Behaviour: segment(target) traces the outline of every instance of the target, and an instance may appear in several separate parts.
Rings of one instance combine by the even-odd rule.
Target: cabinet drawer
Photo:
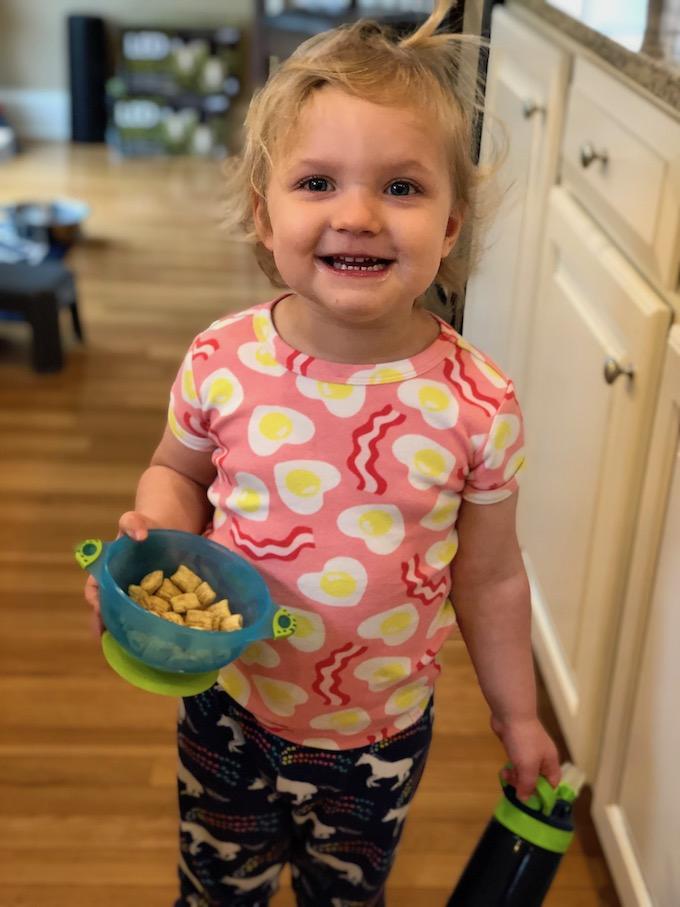
[[[584,60],[578,60],[575,65],[562,149],[562,174],[564,183],[581,203],[654,282],[669,290],[677,289],[680,264],[680,124],[597,67]]]

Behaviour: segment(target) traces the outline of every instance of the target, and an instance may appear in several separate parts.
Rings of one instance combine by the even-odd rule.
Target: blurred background
[[[174,701],[132,689],[110,671],[88,626],[82,575],[72,558],[73,544],[87,537],[110,539],[163,430],[169,386],[192,336],[220,315],[264,301],[275,295],[247,246],[226,238],[220,228],[222,160],[238,150],[241,125],[253,89],[307,36],[367,14],[408,32],[430,13],[431,1],[195,0],[191,4],[164,0],[92,0],[76,8],[69,0],[4,0],[0,5],[0,501],[1,652],[0,835],[0,907],[79,907],[167,907],[172,903],[177,846],[174,789]],[[444,646],[433,755],[411,813],[390,887],[390,907],[443,904],[498,799],[497,775],[504,753],[489,729],[487,712],[462,642],[454,637]],[[546,903],[555,907],[619,904],[592,820],[587,790],[579,804],[578,834]],[[648,19],[629,9],[624,22],[564,0],[553,7],[577,21],[638,54]],[[490,35],[493,2],[461,1],[447,19],[448,29]],[[567,758],[571,753],[549,691],[540,681],[541,714]],[[434,292],[432,306],[461,330],[465,301]],[[647,52],[659,58],[660,13],[647,36]],[[294,904],[286,875],[275,907]],[[532,152],[512,160],[526,180]],[[531,0],[518,5],[536,9],[549,5]],[[630,28],[642,28],[637,46]]]

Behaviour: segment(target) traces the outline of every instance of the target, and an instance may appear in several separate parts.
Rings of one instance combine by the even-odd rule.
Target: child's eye
[[[403,180],[397,180],[389,184],[388,190],[391,195],[399,197],[418,193],[418,189],[414,184],[409,181]]]
[[[312,177],[302,181],[298,184],[298,188],[307,189],[312,192],[327,192],[330,185],[329,180],[323,177]]]

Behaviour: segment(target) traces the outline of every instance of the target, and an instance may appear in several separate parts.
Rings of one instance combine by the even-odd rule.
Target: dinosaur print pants
[[[263,728],[218,685],[180,703],[178,784],[180,815],[180,896],[174,907],[267,907],[284,865],[289,861],[298,907],[385,907],[384,890],[409,806],[423,771],[432,734],[433,702],[416,723],[394,736],[365,747],[346,750],[323,750],[290,743]]]

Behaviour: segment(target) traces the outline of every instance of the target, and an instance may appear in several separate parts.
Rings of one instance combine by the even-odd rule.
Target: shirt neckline
[[[434,313],[430,313],[439,325],[439,333],[425,349],[411,357],[387,362],[362,364],[335,362],[311,356],[289,345],[277,332],[272,313],[275,305],[292,293],[285,293],[264,304],[262,308],[269,321],[267,343],[273,356],[278,363],[289,371],[312,379],[329,383],[351,385],[383,384],[401,382],[421,375],[442,361],[450,351],[450,344],[455,334],[451,326]]]

